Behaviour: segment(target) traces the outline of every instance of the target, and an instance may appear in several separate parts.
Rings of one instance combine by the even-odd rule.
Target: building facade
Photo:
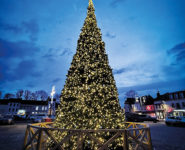
[[[175,109],[185,109],[185,89],[184,91],[180,91],[168,93],[162,95],[161,96],[159,92],[157,93],[157,97],[154,103],[156,112],[156,115],[159,120],[164,120],[166,117],[167,113],[168,113],[174,110]]]
[[[42,114],[49,114],[50,110],[51,112],[50,101],[42,101],[30,100],[14,99],[9,99],[7,100],[0,100],[0,115],[15,115],[17,114],[19,110],[24,110],[27,116],[29,115]],[[53,101],[53,107],[56,107],[55,101]]]

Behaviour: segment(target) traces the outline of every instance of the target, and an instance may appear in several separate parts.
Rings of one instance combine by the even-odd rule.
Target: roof
[[[34,100],[29,100],[15,99],[2,99],[1,101],[0,99],[0,104],[8,105],[6,104],[11,103],[18,103],[32,105],[47,105],[48,103],[48,101],[44,101]]]

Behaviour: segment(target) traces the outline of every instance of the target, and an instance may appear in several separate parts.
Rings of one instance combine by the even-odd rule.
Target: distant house
[[[46,101],[30,100],[14,99],[7,99],[9,100],[2,99],[4,100],[0,100],[0,114],[3,115],[9,114],[11,115],[15,115],[20,110],[25,110],[26,114],[26,115],[43,114],[48,114],[50,110],[49,108],[51,107],[51,101],[50,100]],[[52,105],[54,108],[57,106],[55,102],[55,100]]]
[[[148,96],[144,96],[132,98],[127,98],[124,104],[124,108],[126,113],[132,113],[143,114],[147,114],[151,116],[155,116],[154,100],[150,95],[146,95]]]
[[[165,119],[167,113],[172,111],[174,109],[185,109],[185,89],[184,91],[180,91],[168,93],[166,93],[162,95],[160,95],[159,91],[157,94],[157,98],[156,98],[154,103],[156,112],[156,115],[158,119],[163,120]]]

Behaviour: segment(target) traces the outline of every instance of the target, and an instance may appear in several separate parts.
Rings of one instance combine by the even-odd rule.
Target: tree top
[[[93,7],[94,9],[93,1],[91,0],[89,0],[89,7]]]

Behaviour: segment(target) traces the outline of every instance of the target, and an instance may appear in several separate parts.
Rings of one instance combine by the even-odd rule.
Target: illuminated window
[[[36,106],[35,110],[38,111],[39,106]]]
[[[42,110],[44,110],[44,106],[42,106]]]

